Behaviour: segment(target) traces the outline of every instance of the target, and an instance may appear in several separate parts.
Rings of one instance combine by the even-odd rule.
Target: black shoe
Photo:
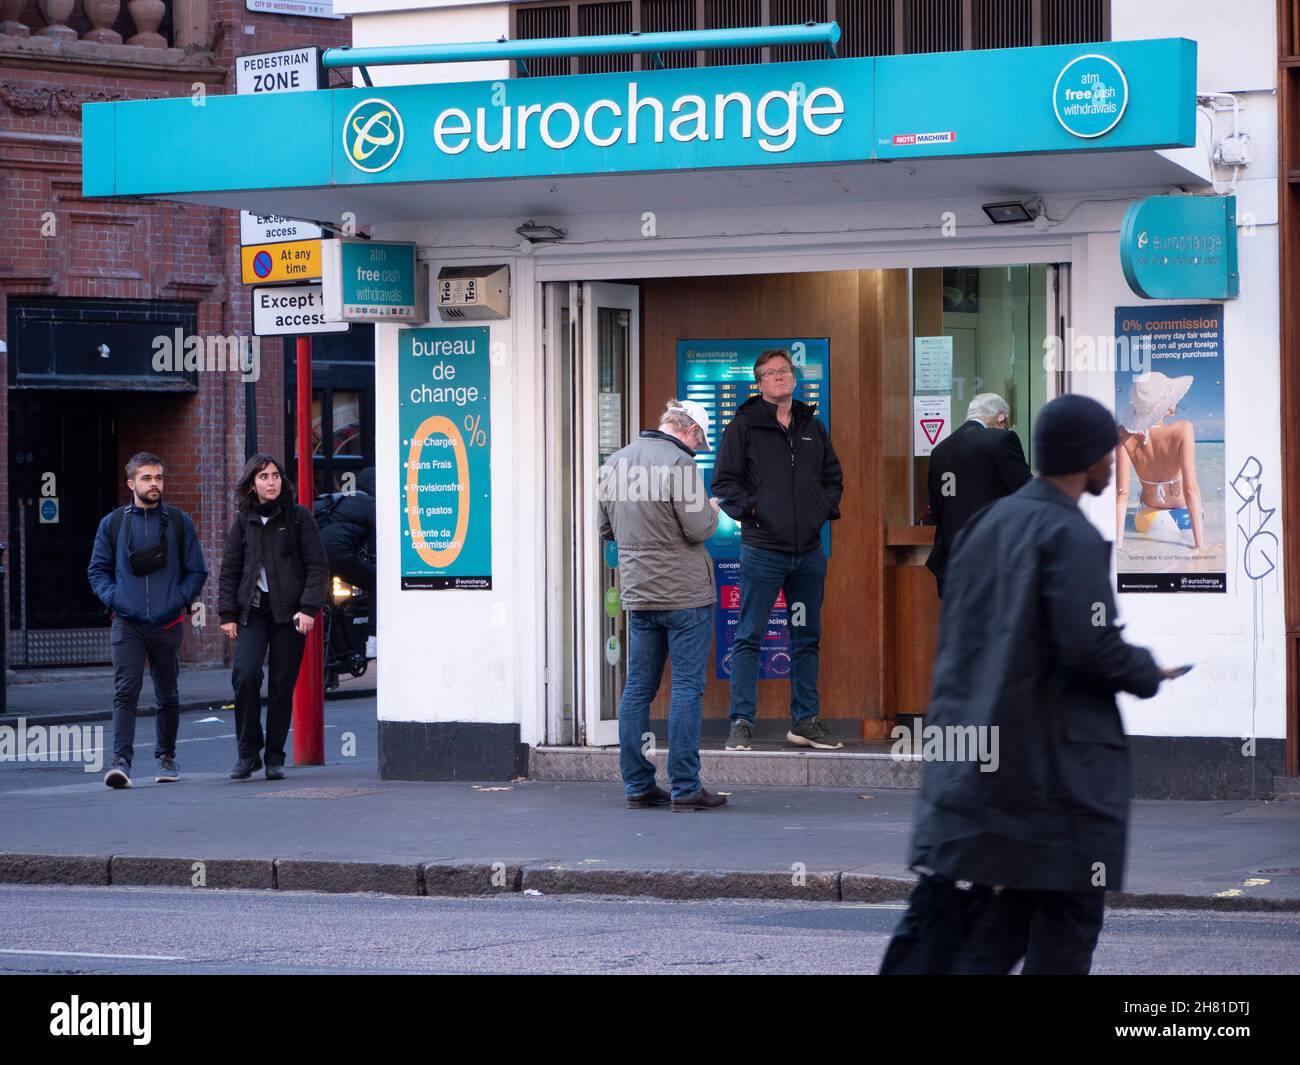
[[[179,777],[179,773],[177,765],[174,758],[170,757],[163,757],[158,759],[158,770],[155,779],[155,783],[165,783],[178,781]]]
[[[835,739],[815,715],[797,722],[787,733],[786,739],[791,744],[823,750],[836,750],[843,749],[843,743]]]
[[[747,751],[752,749],[753,733],[753,727],[750,722],[742,718],[733,718],[731,725],[730,734],[724,749],[729,750],[743,750]]]
[[[653,786],[650,790],[641,794],[627,797],[627,809],[639,809],[667,805],[671,802],[670,795],[657,786]]]
[[[117,758],[110,770],[105,774],[104,783],[112,789],[124,789],[133,787],[129,775],[130,765],[124,758]]]
[[[286,777],[283,765],[273,765],[268,763],[265,768],[265,776],[267,780],[282,780]]]
[[[724,796],[710,794],[702,786],[698,791],[691,795],[678,799],[671,799],[672,812],[686,812],[715,809],[726,804],[728,799]]]
[[[250,778],[253,772],[262,768],[262,762],[259,756],[258,757],[240,758],[236,763],[230,774],[230,778],[236,780],[245,780]]]

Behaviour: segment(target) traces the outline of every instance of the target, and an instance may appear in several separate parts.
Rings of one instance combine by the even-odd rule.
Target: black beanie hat
[[[1049,402],[1040,411],[1033,430],[1033,442],[1035,463],[1040,473],[1047,475],[1062,475],[1084,471],[1118,444],[1118,434],[1114,417],[1101,403],[1082,395],[1065,394]]]

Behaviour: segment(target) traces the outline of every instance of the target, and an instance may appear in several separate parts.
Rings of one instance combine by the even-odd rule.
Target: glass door
[[[1065,265],[1026,264],[916,269],[912,273],[914,369],[913,392],[916,399],[939,404],[925,407],[935,431],[935,442],[965,422],[967,407],[976,394],[993,392],[1005,398],[1010,410],[1010,429],[1019,435],[1023,451],[1032,469],[1032,426],[1040,407],[1064,389],[1065,379],[1054,339],[1066,337],[1068,277]],[[928,509],[928,458],[919,454],[913,460],[913,521],[920,520]]]
[[[627,620],[621,604],[621,584],[616,545],[600,541],[596,485],[600,468],[611,455],[629,443],[639,423],[639,289],[635,286],[584,282],[579,293],[577,330],[584,381],[583,470],[588,483],[582,499],[588,515],[584,531],[585,587],[581,600],[587,613],[584,640],[587,667],[584,698],[586,743],[597,747],[618,744],[617,708],[626,677],[627,649]]]
[[[616,545],[600,540],[597,490],[599,470],[608,457],[628,443],[639,428],[639,288],[596,282],[546,285],[544,343],[547,364],[548,528],[548,730],[553,742],[607,747],[618,743],[617,706],[626,677],[627,625],[621,602],[621,588]]]

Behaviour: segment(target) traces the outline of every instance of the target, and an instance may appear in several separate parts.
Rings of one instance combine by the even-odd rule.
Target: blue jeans
[[[649,726],[649,707],[657,693],[667,659],[672,661],[672,689],[669,722],[668,772],[672,799],[690,796],[700,789],[699,739],[706,671],[712,633],[713,607],[703,607],[670,611],[628,611],[629,642],[627,679],[618,709],[621,771],[627,796],[642,795],[655,786],[655,766],[642,752]]]
[[[791,721],[796,724],[819,713],[818,687],[820,619],[827,562],[821,547],[799,554],[742,546],[740,565],[740,611],[732,650],[730,684],[730,717],[754,723],[760,653],[771,614],[779,592],[783,589],[791,618]],[[802,624],[797,624],[797,609],[802,604]]]

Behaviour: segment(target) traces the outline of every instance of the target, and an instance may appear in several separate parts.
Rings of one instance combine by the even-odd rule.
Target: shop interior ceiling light
[[[1031,200],[1024,201],[1017,200],[983,204],[982,209],[993,224],[1011,224],[1033,222],[1041,212],[1041,203]]]
[[[525,239],[533,243],[556,242],[564,240],[566,235],[565,231],[554,226],[537,224],[530,220],[516,228],[515,232]]]

